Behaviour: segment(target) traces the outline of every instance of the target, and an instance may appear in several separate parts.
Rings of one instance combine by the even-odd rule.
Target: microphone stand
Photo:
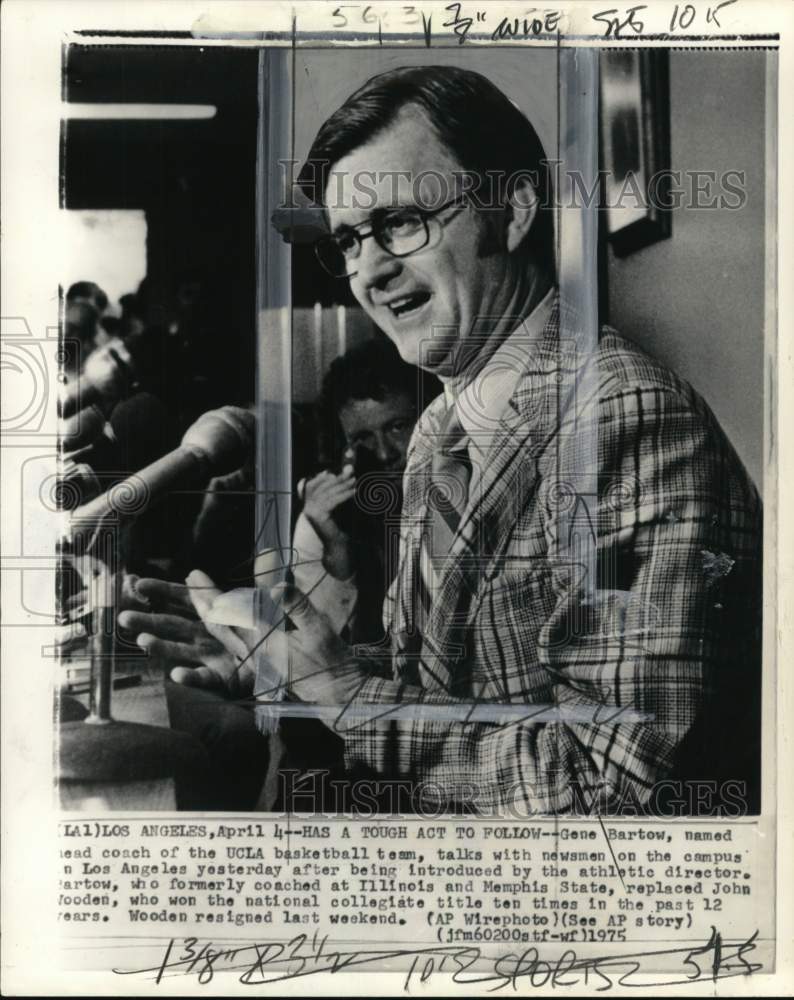
[[[128,534],[116,524],[100,526],[85,555],[76,554],[77,560],[89,564],[91,601],[90,682],[88,716],[81,720],[66,721],[61,714],[56,775],[63,809],[77,811],[196,808],[201,804],[193,800],[190,788],[191,775],[206,773],[209,766],[206,750],[195,737],[165,727],[117,720],[112,715],[112,695],[114,667],[124,654],[116,631],[116,614],[120,601],[122,577],[120,551]],[[142,655],[137,646],[133,655]]]

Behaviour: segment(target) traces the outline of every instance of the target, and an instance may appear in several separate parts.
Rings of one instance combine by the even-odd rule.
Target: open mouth
[[[387,304],[394,317],[400,319],[408,317],[416,313],[430,300],[430,293],[426,291],[420,291],[394,300]]]

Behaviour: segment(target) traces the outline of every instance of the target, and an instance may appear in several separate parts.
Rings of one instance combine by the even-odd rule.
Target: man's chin
[[[402,360],[409,364],[418,365],[421,351],[421,347],[426,339],[420,334],[415,332],[395,329],[389,326],[383,326],[383,330],[395,346]]]
[[[385,331],[396,347],[402,360],[406,363],[436,374],[445,366],[449,353],[449,348],[431,336],[427,329],[408,333],[404,331],[395,332],[391,330]]]

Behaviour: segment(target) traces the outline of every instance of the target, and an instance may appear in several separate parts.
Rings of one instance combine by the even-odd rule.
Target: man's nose
[[[375,439],[376,446],[375,451],[378,460],[383,464],[391,463],[397,456],[398,452],[386,434],[382,432],[376,432]]]
[[[389,253],[381,247],[373,237],[363,241],[357,263],[358,279],[364,287],[383,287],[389,280],[400,272],[402,265],[400,259]]]

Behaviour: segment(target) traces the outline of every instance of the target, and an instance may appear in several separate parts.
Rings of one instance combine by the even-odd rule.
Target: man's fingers
[[[324,492],[329,489],[342,484],[346,484],[354,478],[354,465],[347,463],[338,475],[327,470],[322,472],[304,484],[304,492],[313,493]]]
[[[335,481],[329,483],[320,494],[319,490],[316,499],[332,496],[340,492],[348,492],[355,489],[356,481],[354,475],[347,477],[341,477]]]
[[[222,680],[215,672],[204,666],[195,668],[179,667],[174,668],[170,673],[171,680],[181,685],[203,688],[219,688],[224,686]]]
[[[251,647],[256,641],[256,634],[252,633],[253,637],[250,644],[232,628],[222,625],[218,625],[208,622],[204,622],[207,630],[225,649],[239,660],[245,659],[249,656]]]
[[[127,610],[120,613],[118,617],[118,623],[120,627],[134,634],[147,633],[163,639],[191,643],[197,639],[196,629],[200,627],[195,622],[176,615],[154,614]]]
[[[294,618],[299,617],[306,611],[310,602],[304,593],[294,585],[282,582],[273,586],[270,591],[271,599],[277,604],[281,605],[284,612]]]
[[[188,588],[184,585],[151,578],[140,578],[134,582],[133,591],[135,596],[142,599],[152,607],[165,611],[169,611],[186,615],[192,618],[197,617],[191,601]]]
[[[284,613],[290,617],[299,628],[328,627],[326,616],[320,614],[308,598],[300,589],[289,583],[280,583],[273,587],[270,592],[272,598],[275,603],[280,604]]]
[[[353,465],[347,463],[339,474],[335,474],[329,473],[323,482],[317,484],[318,488],[322,488],[323,491],[344,485],[346,485],[355,480],[354,469]]]
[[[241,588],[224,593],[207,586],[195,595],[196,605],[206,629],[218,641],[232,654],[242,660],[249,658],[251,649],[259,639],[261,627],[268,628],[267,623],[261,626],[260,601],[262,592],[254,588]],[[191,574],[190,581],[195,577]]]
[[[137,636],[136,642],[138,646],[145,650],[154,657],[177,663],[201,663],[195,646],[179,642],[163,640],[154,635],[144,632]]]
[[[333,473],[328,470],[324,470],[305,482],[304,489],[310,491],[322,485],[331,479],[335,478]]]
[[[348,485],[338,487],[328,494],[329,506],[336,507],[341,503],[350,499],[355,495],[356,489],[355,481],[351,481]]]
[[[233,626],[248,629],[256,629],[259,617],[258,613],[259,599],[256,589],[252,588],[239,588],[219,595],[201,616],[207,624]]]
[[[340,481],[331,486],[327,492],[327,495],[331,496],[337,493],[349,493],[355,491],[356,481],[354,477],[350,477]]]
[[[189,595],[193,605],[201,618],[205,618],[214,601],[220,596],[221,592],[209,576],[201,570],[195,569],[186,577],[186,582],[189,589]]]
[[[265,655],[267,668],[263,675],[257,675],[254,681],[254,694],[267,700],[276,696],[281,692],[289,676],[290,648],[288,635],[282,629],[277,629],[268,636],[267,640],[258,647],[258,651]],[[253,673],[254,664],[253,657],[245,663],[246,668],[250,665]]]
[[[274,630],[268,637],[266,641],[259,647],[280,674],[285,674],[289,653],[289,641],[288,636],[284,630],[280,628]]]

